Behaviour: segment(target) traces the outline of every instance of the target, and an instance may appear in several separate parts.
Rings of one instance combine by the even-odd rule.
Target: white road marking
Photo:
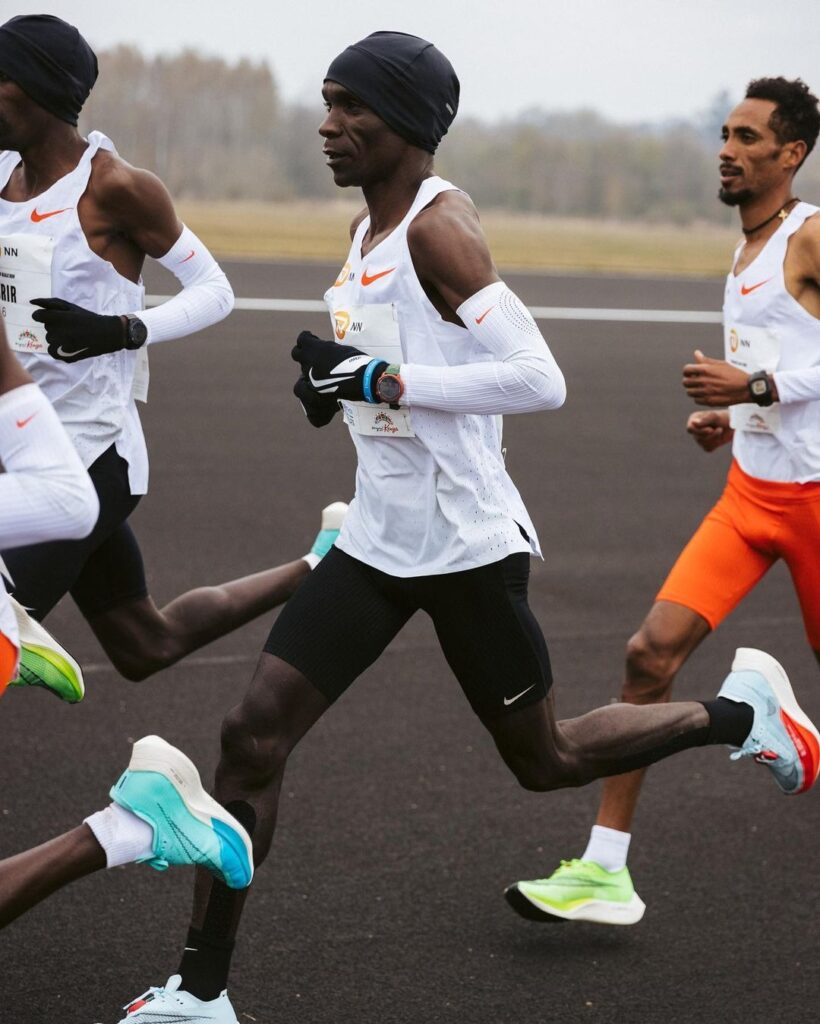
[[[722,318],[720,311],[675,310],[537,306],[528,308],[536,320],[556,320],[691,324],[721,324]],[[265,298],[236,298],[235,310],[246,311],[319,313],[328,313],[325,303],[320,300]],[[148,295],[145,302],[149,306],[155,306],[168,300],[172,296]]]

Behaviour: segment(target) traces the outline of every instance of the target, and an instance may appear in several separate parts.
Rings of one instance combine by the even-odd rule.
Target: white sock
[[[307,562],[311,570],[315,569],[321,560],[320,556],[313,552],[309,552],[309,553],[303,556],[303,560]]]
[[[593,825],[587,847],[581,859],[595,862],[606,870],[611,872],[618,871],[625,867],[627,862],[627,856],[631,838],[631,833],[623,832],[603,826]]]
[[[107,867],[110,868],[153,857],[153,830],[151,826],[136,815],[115,803],[111,803],[108,807],[84,819],[84,823],[88,824],[106,854]]]

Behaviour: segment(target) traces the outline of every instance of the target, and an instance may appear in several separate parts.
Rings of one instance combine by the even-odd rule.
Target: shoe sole
[[[804,781],[800,788],[785,795],[799,795],[812,787],[820,774],[820,733],[798,703],[785,670],[776,659],[764,651],[748,648],[738,648],[732,666],[732,671],[755,671],[766,679],[780,705],[780,717],[796,749],[804,770]]]
[[[31,685],[43,688],[65,702],[72,704],[80,702],[85,694],[84,682],[81,668],[75,660],[40,623],[33,619],[13,597],[8,597],[14,612],[20,637],[21,659],[18,671],[18,677],[23,685]],[[28,653],[45,662],[44,672],[40,672],[36,669],[26,666],[23,662],[24,653]],[[61,678],[65,685],[62,689],[48,684],[46,676],[49,670],[55,671]]]
[[[537,902],[522,891],[517,883],[505,889],[505,897],[509,905],[523,918],[541,923],[565,923],[569,921],[581,921],[592,923],[625,926],[636,924],[643,918],[645,911],[645,904],[635,892],[630,901],[623,904],[614,904],[609,901],[591,900],[571,910],[562,910]]]
[[[227,810],[204,790],[196,765],[184,754],[157,735],[142,738],[134,744],[130,761],[123,778],[128,772],[160,774],[174,787],[188,810],[196,819],[209,828],[213,828],[213,821],[221,822],[225,829],[218,832],[221,838],[230,844],[239,861],[243,859],[236,847],[241,844],[248,875],[247,880],[235,886],[226,881],[230,888],[246,888],[252,880],[254,868],[252,844],[247,831]],[[111,790],[112,799],[119,803],[116,794],[119,783]],[[125,808],[142,817],[139,812],[130,807]]]

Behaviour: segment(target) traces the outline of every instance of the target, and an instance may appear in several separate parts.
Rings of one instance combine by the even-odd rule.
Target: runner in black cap
[[[817,733],[794,702],[784,671],[764,652],[743,651],[717,700],[641,707],[613,705],[569,721],[556,722],[550,692],[552,677],[546,642],[526,600],[530,556],[540,552],[535,529],[503,463],[498,415],[559,408],[566,396],[563,377],[527,308],[498,277],[470,198],[433,172],[432,154],[457,111],[458,83],[450,63],[426,40],[397,33],[377,33],[349,48],[331,64],[322,91],[328,113],[319,130],[336,185],[362,187],[367,208],[353,221],[348,259],[326,295],[334,341],[301,332],[292,354],[301,371],[294,389],[314,427],[330,424],[340,405],[358,455],[356,494],[337,544],[278,616],[245,697],[224,721],[215,795],[252,835],[256,865],[266,857],[272,840],[284,768],[291,750],[329,707],[380,655],[416,610],[430,614],[443,652],[469,702],[521,786],[538,791],[581,785],[706,743],[732,743],[749,755],[765,748],[780,788],[811,786],[820,769]],[[199,871],[193,918],[178,971],[163,988],[152,988],[130,1006],[122,1023],[236,1024],[225,986],[243,898]],[[793,741],[777,713],[781,708],[807,741]]]
[[[148,593],[141,552],[127,519],[148,487],[148,458],[136,403],[148,399],[148,349],[155,343],[191,334],[221,320],[233,307],[233,293],[225,276],[201,240],[179,221],[166,187],[151,173],[125,164],[103,133],[78,134],[77,117],[97,78],[97,59],[77,28],[50,15],[24,15],[0,24],[0,213],[2,308],[10,343],[55,408],[92,479],[100,500],[100,516],[85,540],[16,548],[5,553],[18,601],[41,620],[65,594],[70,592],[116,668],[129,679],[142,679],[288,599],[333,540],[343,508],[333,506],[313,553],[292,562],[223,584],[191,590],[159,609]],[[34,626],[31,638],[23,635],[21,685],[35,683],[74,703],[83,696],[82,681],[65,660],[42,658],[33,653],[47,635]],[[183,289],[169,301],[145,312],[141,270],[148,254],[176,275]]]

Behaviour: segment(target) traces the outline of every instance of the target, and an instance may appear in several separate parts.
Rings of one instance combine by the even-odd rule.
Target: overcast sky
[[[16,4],[11,0],[2,5],[7,13],[53,13],[75,24],[96,48],[124,42],[137,44],[145,53],[176,52],[185,47],[231,59],[245,56],[269,61],[284,99],[316,99],[318,110],[320,82],[330,60],[346,45],[373,31],[392,28],[432,39],[453,62],[462,84],[461,111],[495,119],[536,105],[553,111],[591,107],[613,119],[630,122],[692,115],[705,108],[722,88],[739,97],[747,80],[764,75],[801,76],[817,92],[820,88],[820,0],[527,0],[263,0],[234,0],[212,4],[205,0],[58,0]]]

